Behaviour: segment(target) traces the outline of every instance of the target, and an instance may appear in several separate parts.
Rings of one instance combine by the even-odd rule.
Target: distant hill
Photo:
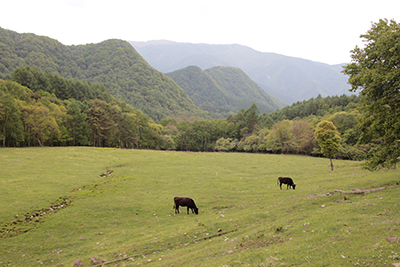
[[[128,42],[120,40],[108,40],[100,43],[75,46],[65,46],[56,40],[46,37],[33,34],[21,34],[0,28],[0,79],[7,79],[17,67],[26,66],[35,66],[40,70],[59,75],[66,78],[86,79],[104,84],[113,96],[119,98],[153,118],[156,122],[167,116],[179,116],[183,114],[187,116],[202,116],[203,112],[193,103],[182,89],[171,79],[149,65]]]
[[[319,94],[323,97],[333,95],[351,94],[348,90],[350,87],[347,83],[348,77],[341,73],[341,65],[330,65],[303,59],[285,56],[273,53],[263,53],[242,45],[217,45],[201,44],[179,43],[168,41],[151,41],[149,42],[130,42],[149,64],[158,70],[165,73],[177,70],[193,65],[198,66],[203,69],[207,69],[216,66],[224,66],[237,67],[241,69],[254,81],[267,92],[289,104],[315,97]]]
[[[225,117],[229,114],[233,114],[243,108],[247,109],[255,102],[261,112],[271,112],[284,106],[282,102],[272,97],[262,89],[241,70],[239,68],[227,67],[214,67],[204,71],[200,68],[196,66],[190,66],[183,69],[165,74],[172,78],[188,95],[194,103],[202,109],[209,112],[218,113]]]

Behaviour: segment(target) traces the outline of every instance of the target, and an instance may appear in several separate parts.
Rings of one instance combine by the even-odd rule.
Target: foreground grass
[[[399,190],[400,172],[396,170],[372,172],[361,169],[358,162],[335,161],[335,171],[331,173],[328,159],[283,155],[220,153],[193,153],[69,147],[65,148],[44,148],[0,149],[0,166],[2,173],[0,180],[0,222],[3,226],[0,255],[0,266],[71,266],[78,258],[87,266],[93,265],[90,258],[94,257],[110,266],[134,266],[142,264],[164,266],[382,266],[400,262],[399,230],[400,224]],[[187,214],[185,209],[175,216],[173,209],[173,196],[191,196],[199,207],[199,215]],[[297,184],[296,190],[280,190],[276,184],[277,176],[291,176]],[[327,194],[336,190],[367,189],[380,187],[387,189],[363,195],[349,194]],[[68,199],[68,203],[50,211],[60,198]],[[113,172],[110,176],[100,177],[108,170]],[[34,213],[47,213],[34,217]]]

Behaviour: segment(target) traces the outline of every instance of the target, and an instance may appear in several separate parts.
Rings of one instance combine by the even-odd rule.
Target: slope
[[[165,74],[175,81],[186,93],[193,102],[202,109],[211,112],[220,112],[221,110],[225,111],[223,113],[231,111],[231,108],[227,107],[229,105],[229,101],[227,96],[213,79],[197,66],[190,66],[183,69],[168,73]]]
[[[136,51],[129,43],[121,40],[108,40],[100,43],[75,46],[66,46],[53,39],[33,34],[21,34],[0,28],[0,79],[9,78],[12,72],[18,67],[26,65],[38,67],[40,70],[58,74],[66,78],[88,79],[95,82],[103,83],[109,90],[112,95],[139,109],[157,121],[167,116],[178,116],[182,114],[197,116],[201,116],[202,112],[176,83],[162,73],[151,67]]]
[[[224,117],[229,114],[235,113],[242,108],[248,109],[252,103],[256,103],[261,112],[271,112],[279,108],[283,107],[278,100],[275,100],[263,90],[242,71],[238,68],[226,67],[216,67],[208,69],[204,71],[200,68],[196,66],[190,66],[183,69],[165,74],[172,78],[188,95],[197,106],[209,112],[215,112],[220,113]]]
[[[191,65],[196,65],[203,69],[210,68],[216,66],[226,66],[237,67],[241,69],[254,81],[267,92],[289,104],[316,96],[321,93],[321,96],[349,94],[348,89],[351,89],[347,84],[347,76],[341,73],[340,67],[298,58],[290,57],[272,53],[263,53],[242,45],[219,45],[178,43],[166,41],[153,41],[149,42],[130,42],[151,66],[163,72],[170,72]]]
[[[271,112],[284,106],[282,102],[271,96],[267,93],[245,74],[241,69],[232,67],[223,67],[219,66],[204,70],[206,73],[215,80],[218,85],[235,101],[232,102],[238,104],[231,104],[237,108],[250,107],[252,103],[256,103],[261,112]]]

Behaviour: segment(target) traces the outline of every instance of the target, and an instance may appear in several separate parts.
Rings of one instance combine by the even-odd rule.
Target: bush
[[[215,146],[215,150],[218,151],[223,151],[227,152],[228,151],[232,151],[235,147],[236,149],[237,143],[238,145],[238,140],[236,139],[233,140],[232,138],[221,138],[219,139],[218,139]]]

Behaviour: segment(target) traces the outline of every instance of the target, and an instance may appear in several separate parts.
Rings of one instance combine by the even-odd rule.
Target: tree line
[[[368,157],[372,148],[366,145],[357,145],[357,118],[359,114],[356,108],[360,97],[346,95],[323,98],[319,96],[303,102],[299,102],[272,113],[261,113],[255,103],[246,110],[241,108],[235,115],[230,115],[225,119],[202,119],[184,116],[164,118],[158,124],[140,110],[134,108],[125,102],[114,98],[108,92],[104,85],[75,79],[67,79],[29,67],[22,67],[15,70],[11,80],[0,80],[0,120],[2,145],[11,147],[20,146],[89,146],[156,149],[190,151],[226,151],[249,152],[286,153],[322,156],[321,152],[314,135],[316,125],[324,119],[334,123],[342,137],[342,145],[337,157],[349,159],[364,159]]]
[[[370,158],[364,166],[372,170],[382,167],[395,168],[400,159],[400,123],[399,86],[400,82],[399,61],[400,24],[394,21],[380,20],[365,34],[360,36],[365,40],[365,48],[356,47],[352,52],[353,62],[344,67],[343,73],[349,75],[349,83],[353,92],[360,91],[360,96],[349,96],[345,95],[322,98],[321,96],[300,102],[271,113],[260,113],[256,104],[251,105],[247,110],[242,109],[224,119],[200,119],[189,112],[164,117],[158,124],[140,110],[134,108],[125,102],[111,97],[106,88],[102,84],[79,80],[69,80],[27,67],[15,70],[11,78],[0,80],[0,136],[3,146],[42,146],[87,145],[127,148],[140,148],[194,151],[234,151],[302,154],[360,160]],[[10,70],[11,65],[2,60],[0,71]],[[5,41],[19,39],[12,36]],[[5,54],[13,52],[6,50]]]
[[[48,86],[49,81],[45,79],[38,83],[39,79],[33,79],[35,91],[14,81],[8,80],[0,80],[0,137],[3,146],[15,147],[32,146],[63,146],[67,145],[80,146],[103,146],[129,148],[152,148],[161,128],[148,116],[124,102],[114,98],[100,89],[95,95],[96,89],[104,87],[100,84],[74,80],[70,81],[58,76],[58,80],[66,84],[73,84],[82,89],[81,94],[89,96],[78,100],[71,98],[62,100],[53,93],[42,90],[52,88]],[[13,73],[20,77],[21,72],[17,70]],[[47,73],[39,77],[46,77]]]
[[[169,115],[178,116],[185,113],[196,116],[203,116],[208,114],[195,105],[180,87],[171,79],[150,66],[136,51],[128,42],[114,39],[95,44],[90,44],[74,46],[66,46],[54,39],[29,33],[19,34],[0,27],[0,79],[8,80],[17,68],[25,66],[35,66],[39,69],[68,79],[89,80],[105,86],[112,95],[139,109],[152,118],[156,122]],[[71,92],[73,98],[75,93],[79,94],[78,87],[76,92]],[[76,96],[78,101],[80,96]]]

